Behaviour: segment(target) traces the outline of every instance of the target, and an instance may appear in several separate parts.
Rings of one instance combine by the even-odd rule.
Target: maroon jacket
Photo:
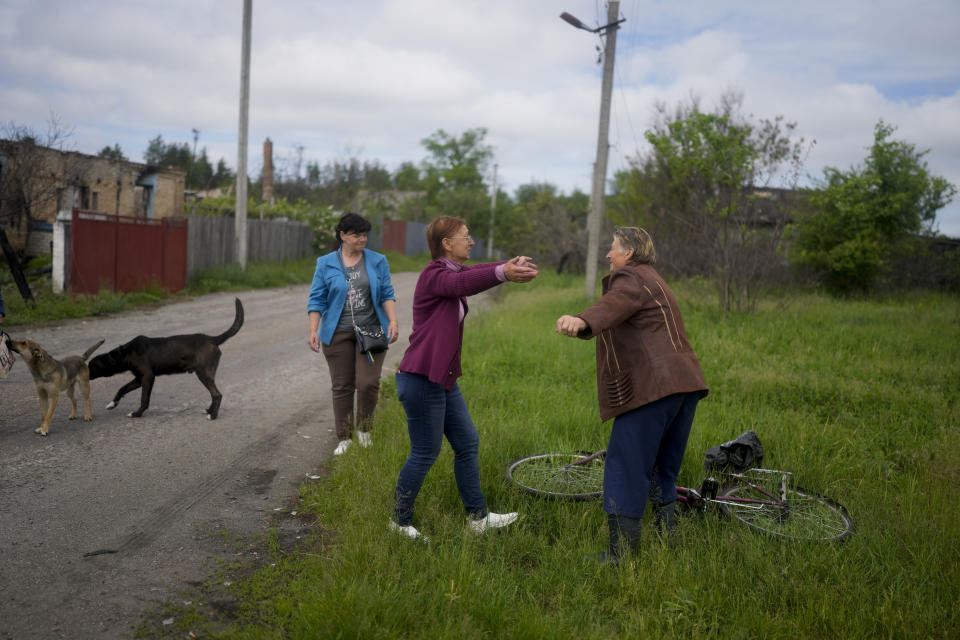
[[[496,273],[496,267],[504,262],[495,262],[464,266],[458,271],[451,270],[443,259],[435,259],[424,268],[418,279],[413,298],[413,325],[408,348],[405,352],[398,369],[403,372],[421,375],[451,391],[462,373],[460,360],[462,343],[463,327],[459,316],[462,303],[465,316],[468,309],[466,296],[477,294],[501,283]]]
[[[577,315],[589,325],[578,337],[586,339],[597,337],[596,354],[597,381],[600,416],[604,421],[672,394],[682,392],[700,392],[704,397],[708,391],[699,362],[688,341],[676,300],[669,288],[652,266],[630,264],[616,270],[603,279],[603,295],[594,305]]]

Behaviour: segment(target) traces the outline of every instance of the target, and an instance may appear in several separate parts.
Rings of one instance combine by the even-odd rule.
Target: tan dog
[[[72,410],[67,419],[77,419],[77,402],[73,391],[78,381],[86,403],[84,421],[92,421],[93,417],[91,408],[89,370],[86,360],[105,341],[101,339],[87,350],[82,356],[69,356],[60,361],[53,358],[33,340],[8,341],[10,349],[18,353],[28,367],[35,381],[42,417],[41,426],[34,431],[44,437],[48,434],[51,421],[59,400],[60,391],[66,391],[72,403]]]

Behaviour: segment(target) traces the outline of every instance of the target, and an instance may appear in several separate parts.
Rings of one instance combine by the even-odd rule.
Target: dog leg
[[[33,431],[41,435],[47,435],[44,431],[44,425],[46,421],[47,409],[47,397],[45,391],[38,387],[37,389],[38,397],[37,396],[41,417],[41,426]]]
[[[207,371],[198,369],[196,372],[197,377],[206,388],[211,396],[211,403],[206,412],[208,420],[213,420],[217,418],[220,405],[222,399],[222,395],[216,386],[213,374]]]
[[[84,421],[91,422],[93,418],[90,394],[90,384],[88,376],[82,374],[78,377],[81,390],[85,403],[85,410]]]
[[[35,432],[42,436],[48,436],[50,425],[55,410],[58,403],[59,392],[51,395],[41,391],[41,407],[45,410],[42,417],[41,426]]]
[[[137,376],[118,390],[113,399],[105,408],[111,410],[116,407],[121,398],[129,392],[135,389],[140,388],[141,384],[141,378]]]
[[[128,417],[140,418],[149,406],[150,399],[155,378],[151,373],[143,376],[141,383],[141,402],[138,410],[128,414]]]
[[[68,420],[75,420],[77,417],[77,403],[75,395],[75,382],[69,385],[67,389],[67,394],[71,402],[71,411],[68,417]]]

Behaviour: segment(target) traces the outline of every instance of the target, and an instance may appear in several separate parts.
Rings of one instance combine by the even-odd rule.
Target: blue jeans
[[[447,438],[454,452],[454,473],[460,497],[469,516],[476,519],[487,516],[485,499],[480,488],[478,451],[479,437],[457,384],[450,391],[420,375],[398,372],[396,378],[398,395],[406,413],[411,446],[409,456],[399,474],[395,492],[394,520],[402,526],[412,525],[415,500],[429,471],[440,453],[443,436]]]
[[[669,504],[677,499],[675,482],[680,470],[700,394],[694,392],[674,394],[615,417],[604,465],[604,510],[610,514],[634,518],[642,518],[648,498],[657,505]]]

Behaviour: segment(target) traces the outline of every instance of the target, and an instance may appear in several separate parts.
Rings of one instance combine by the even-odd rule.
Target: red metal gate
[[[407,254],[407,224],[405,221],[383,220],[382,250],[391,250],[403,254]]]
[[[166,218],[154,219],[108,215],[74,209],[72,215],[70,250],[70,289],[73,294],[84,293],[95,294],[102,288],[109,288],[115,291],[133,292],[157,285],[169,291],[179,291],[185,286],[187,266],[187,220]]]

